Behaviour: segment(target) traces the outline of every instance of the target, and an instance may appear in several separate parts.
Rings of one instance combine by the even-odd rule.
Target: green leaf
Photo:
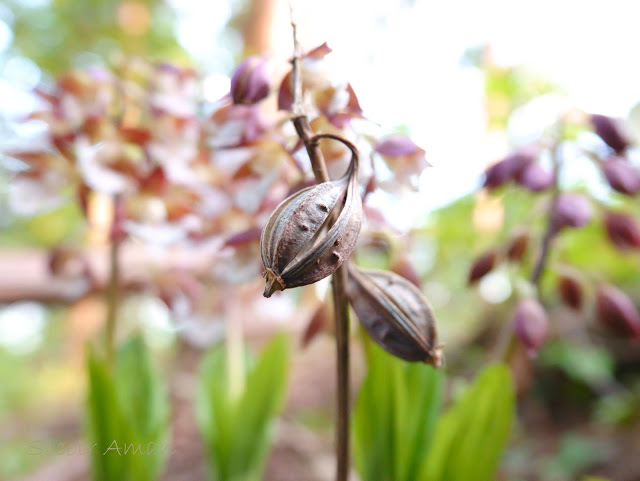
[[[471,387],[439,421],[435,433],[434,442],[418,479],[422,481],[454,480],[461,481],[492,481],[508,437],[513,417],[515,396],[510,373],[505,365],[492,365],[484,370]]]
[[[93,479],[97,481],[150,481],[159,477],[168,454],[169,432],[168,428],[169,408],[165,386],[151,361],[145,343],[137,336],[118,350],[115,367],[110,366],[106,360],[98,357],[93,350],[89,350],[89,436],[91,440],[92,470]]]
[[[353,420],[354,453],[357,467],[362,478],[368,481],[412,481],[416,479],[417,472],[430,445],[442,396],[442,373],[426,365],[417,363],[407,363],[391,356],[367,339],[365,344],[368,366],[368,373],[362,385],[354,413]]]
[[[106,360],[101,359],[90,349],[88,363],[89,384],[88,407],[88,414],[89,436],[91,443],[92,477],[93,481],[109,481],[119,479],[123,479],[126,466],[123,458],[119,457],[117,452],[109,449],[114,440],[121,439],[121,428],[124,424],[116,397],[113,380]]]
[[[245,362],[244,378],[244,391],[235,397],[231,395],[230,369],[225,349],[221,347],[213,349],[206,357],[202,365],[196,407],[196,416],[205,441],[213,478],[217,481],[245,480],[250,481],[261,479],[267,454],[273,435],[273,424],[276,416],[282,408],[285,397],[289,357],[288,337],[282,334],[275,337],[263,351],[256,363]]]

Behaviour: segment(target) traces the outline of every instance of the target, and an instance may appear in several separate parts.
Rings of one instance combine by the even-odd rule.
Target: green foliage
[[[543,365],[560,367],[573,379],[591,386],[596,386],[602,383],[611,382],[613,378],[614,360],[611,353],[605,347],[595,346],[584,346],[561,340],[558,340],[545,347],[541,354],[540,360]]]
[[[442,480],[471,481],[492,480],[509,434],[514,412],[514,390],[508,369],[502,365],[493,365],[484,370],[468,390],[441,418],[437,418],[442,402],[443,375],[429,366],[406,363],[393,358],[367,341],[367,355],[369,371],[361,389],[354,415],[354,438],[356,465],[362,478],[368,481],[438,481]]]
[[[442,402],[443,374],[429,366],[417,363],[407,363],[389,355],[368,339],[365,343],[369,370],[361,388],[353,418],[354,450],[356,465],[363,480],[371,481],[414,481],[425,454],[431,444],[438,414]]]
[[[465,394],[440,418],[435,431],[433,449],[429,452],[424,468],[419,479],[425,481],[447,480],[468,481],[488,481],[494,479],[495,473],[509,434],[514,414],[515,394],[510,372],[506,366],[498,364],[488,367],[483,371]]]
[[[169,436],[168,423],[169,406],[165,388],[150,359],[146,346],[140,337],[132,339],[119,349],[115,366],[110,366],[108,362],[97,355],[92,349],[89,353],[89,393],[88,400],[89,434],[91,444],[92,478],[96,481],[150,481],[159,477],[167,457]]]
[[[38,2],[36,6],[27,5],[23,2],[12,0],[9,4],[15,17],[13,25],[14,43],[20,53],[34,61],[38,66],[49,73],[56,74],[83,63],[83,57],[77,55],[85,51],[84,62],[95,63],[96,57],[108,62],[116,55],[123,54],[167,59],[186,58],[185,54],[178,44],[174,33],[175,15],[165,1],[157,0],[138,0],[134,2],[122,2],[118,0],[108,0],[80,2],[71,0],[54,0]]]
[[[281,409],[285,398],[289,358],[288,340],[283,333],[273,339],[255,362],[247,354],[247,361],[239,373],[243,378],[244,389],[235,393],[232,384],[237,381],[230,373],[231,368],[226,349],[222,347],[214,348],[205,358],[202,365],[196,407],[197,420],[205,442],[213,481],[257,481],[261,479],[273,432],[274,419]]]

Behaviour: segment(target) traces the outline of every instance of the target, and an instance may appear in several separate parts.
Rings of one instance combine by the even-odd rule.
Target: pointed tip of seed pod
[[[445,365],[445,359],[444,354],[440,346],[428,351],[428,357],[424,360],[425,363],[433,366],[434,368],[439,369]]]
[[[270,298],[273,293],[277,291],[281,291],[285,289],[285,284],[281,277],[276,274],[270,269],[266,269],[264,276],[266,279],[266,285],[264,290],[263,297]]]

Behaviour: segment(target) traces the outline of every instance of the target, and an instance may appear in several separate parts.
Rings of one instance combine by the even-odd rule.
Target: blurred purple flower
[[[468,285],[473,285],[492,270],[495,266],[498,259],[496,251],[490,250],[477,258],[474,262],[469,271],[468,278]]]
[[[551,187],[554,183],[555,177],[552,173],[544,169],[537,163],[529,163],[522,171],[517,180],[519,184],[533,192],[541,192]]]
[[[425,168],[430,166],[425,157],[425,151],[406,137],[401,135],[392,135],[378,142],[374,148],[383,158],[386,164],[395,175],[395,179],[403,183],[408,182],[420,175]]]
[[[590,221],[592,214],[590,203],[585,196],[575,193],[565,193],[558,196],[554,203],[551,215],[551,219],[553,228],[555,232],[567,227],[582,227]]]
[[[629,140],[624,132],[619,120],[599,114],[593,114],[591,117],[591,121],[594,127],[596,134],[610,147],[617,153],[622,153],[629,145]]]
[[[634,195],[640,191],[640,173],[630,163],[623,159],[616,157],[611,157],[603,163],[602,168],[604,174],[611,187],[617,191],[629,195]]]
[[[237,67],[231,79],[231,94],[234,104],[254,104],[268,96],[270,89],[270,78],[267,69],[265,60],[261,57],[254,56],[246,59]]]
[[[561,275],[558,279],[558,289],[563,302],[574,310],[580,310],[583,299],[583,289],[581,284],[578,280],[571,276],[565,275]]]
[[[527,299],[520,301],[514,319],[514,327],[516,335],[525,348],[530,357],[535,356],[546,340],[548,333],[548,319],[546,311],[540,303],[534,299]]]
[[[609,285],[602,285],[597,289],[596,296],[596,308],[598,319],[602,324],[623,336],[628,336],[636,339],[640,338],[640,315],[634,304],[631,300],[625,293],[613,286]]]
[[[485,172],[484,188],[485,187],[491,190],[500,187],[510,181],[517,179],[522,173],[525,168],[535,161],[537,153],[534,148],[524,148],[514,152],[503,159],[489,167]]]
[[[607,211],[604,218],[605,228],[609,239],[619,249],[624,250],[640,248],[640,229],[634,218],[626,213]]]

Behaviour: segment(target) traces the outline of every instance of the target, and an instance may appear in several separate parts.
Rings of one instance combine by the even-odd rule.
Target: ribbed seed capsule
[[[362,203],[358,191],[357,176],[358,160],[356,148],[342,139],[338,138],[352,149],[352,158],[348,169],[344,176],[338,180],[326,182],[300,190],[283,201],[272,214],[261,235],[261,254],[265,270],[266,286],[264,292],[264,297],[270,297],[275,291],[314,283],[332,274],[351,254],[355,247],[362,221]],[[335,138],[327,134],[320,134],[315,139],[327,137]],[[329,226],[335,217],[335,222]]]
[[[408,280],[397,274],[387,271],[362,270],[349,265],[347,291],[350,303],[364,328],[373,340],[392,355],[408,361],[421,361],[440,368],[444,360],[438,341],[434,314],[432,308],[419,289]]]

